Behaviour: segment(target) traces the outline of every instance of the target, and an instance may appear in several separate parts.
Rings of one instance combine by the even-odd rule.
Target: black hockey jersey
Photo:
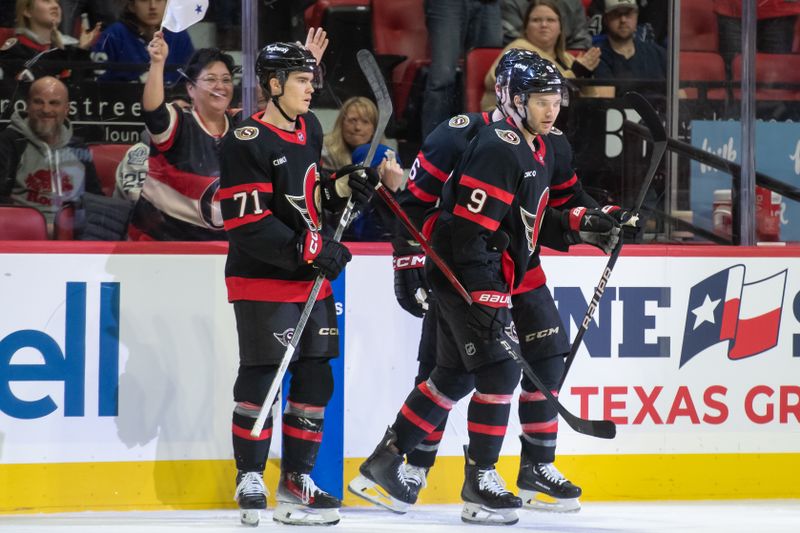
[[[322,224],[317,183],[323,135],[319,120],[311,112],[297,118],[297,130],[289,132],[262,121],[260,112],[243,122],[223,142],[219,196],[224,224],[230,242],[225,271],[229,301],[248,300],[283,302],[305,302],[318,271],[303,262],[298,251],[298,243],[302,242],[307,231],[321,231]],[[318,298],[323,298],[331,294],[330,284],[326,279]]]
[[[446,182],[442,192],[440,217],[435,224],[433,240],[443,258],[451,264],[468,291],[483,290],[496,290],[504,283],[509,291],[522,281],[536,247],[549,199],[551,174],[554,168],[554,155],[540,136],[535,139],[536,150],[532,150],[511,119],[485,126],[469,145],[451,178]],[[509,236],[509,243],[501,258],[498,253],[490,250],[490,243],[496,231],[503,231]]]

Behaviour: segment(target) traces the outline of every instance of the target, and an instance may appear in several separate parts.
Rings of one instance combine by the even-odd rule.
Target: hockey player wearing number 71
[[[351,195],[358,209],[369,201],[378,176],[369,168],[338,176],[320,176],[318,170],[322,146],[322,131],[319,121],[309,109],[312,94],[321,81],[316,59],[308,49],[297,44],[278,42],[263,47],[256,60],[256,74],[268,101],[266,108],[243,121],[224,142],[221,152],[220,202],[225,227],[230,243],[225,272],[229,300],[233,303],[239,342],[239,368],[233,392],[235,404],[232,427],[233,450],[238,471],[236,494],[243,524],[258,525],[260,510],[266,508],[267,491],[262,478],[270,447],[273,421],[268,415],[262,431],[253,438],[251,432],[319,272],[326,276],[288,369],[293,373],[282,419],[283,449],[274,520],[289,524],[336,524],[339,520],[340,500],[317,486],[310,476],[321,444],[325,409],[334,388],[329,360],[339,355],[335,307],[329,281],[336,278],[352,256],[345,246],[330,237],[323,224],[322,209],[339,210]]]

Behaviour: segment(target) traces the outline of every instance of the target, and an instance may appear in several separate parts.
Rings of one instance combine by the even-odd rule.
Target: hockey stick
[[[631,214],[631,218],[638,217],[642,204],[667,147],[667,136],[665,130],[657,113],[649,103],[641,94],[634,92],[629,92],[624,95],[625,103],[636,111],[640,116],[653,137],[653,146],[651,154],[649,167],[643,181]],[[604,269],[599,282],[595,289],[586,312],[571,346],[570,352],[565,361],[565,368],[558,386],[558,391],[562,388],[569,370],[574,360],[579,347],[602,297],[623,246],[623,239],[621,238],[612,252]]]
[[[325,278],[324,274],[320,273],[316,278],[304,307],[297,325],[287,346],[280,364],[263,403],[250,434],[254,437],[259,437],[276,396],[311,313],[315,304]],[[375,131],[368,152],[366,161],[370,162],[382,137],[392,111],[392,104],[376,63],[372,54],[365,50],[360,50],[357,55],[359,63],[376,97],[378,110],[378,117]],[[354,203],[351,195],[341,216],[333,237],[334,241],[339,242],[351,219],[354,209]],[[377,71],[378,78],[374,77]]]
[[[611,439],[616,435],[616,426],[613,422],[606,420],[591,420],[580,418],[568,411],[544,384],[529,364],[506,340],[500,341],[508,353],[521,367],[524,373],[551,404],[555,406],[558,412],[569,426],[579,433],[600,438]],[[376,188],[378,194],[386,203],[390,209],[400,220],[412,236],[440,269],[446,278],[460,296],[469,304],[474,303],[470,295],[443,259],[433,250],[425,236],[421,234],[410,220],[402,208],[389,192],[380,183]],[[502,232],[496,232],[495,235],[505,237],[503,242],[497,242],[493,245],[499,249],[505,249],[508,245],[508,236]]]

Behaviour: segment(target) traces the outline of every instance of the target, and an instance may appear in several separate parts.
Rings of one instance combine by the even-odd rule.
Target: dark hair
[[[566,44],[566,36],[564,30],[564,19],[560,5],[556,0],[531,0],[525,13],[522,24],[521,31],[521,36],[524,37],[531,13],[537,7],[542,6],[550,8],[558,17],[560,29],[558,38],[555,47],[555,56],[560,59],[561,55],[565,53]]]
[[[183,69],[185,75],[193,81],[196,81],[201,71],[214,62],[222,62],[226,67],[231,75],[234,75],[235,64],[231,55],[224,52],[217,48],[202,48],[196,50],[187,62]]]

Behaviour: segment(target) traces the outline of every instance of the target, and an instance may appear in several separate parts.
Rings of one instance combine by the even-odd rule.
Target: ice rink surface
[[[398,515],[372,508],[349,507],[342,509],[342,522],[328,530],[334,533],[459,533],[472,530],[477,533],[504,532],[527,530],[543,533],[588,533],[592,532],[669,533],[695,532],[702,533],[800,533],[800,500],[792,500],[701,502],[586,503],[579,513],[566,515],[524,511],[520,513],[520,522],[513,526],[478,526],[465,524],[460,521],[460,506],[419,506],[405,515]],[[234,510],[214,511],[97,512],[0,516],[0,532],[27,533],[171,533],[192,531],[196,533],[225,533],[280,529],[289,533],[308,531],[329,531],[323,527],[287,526],[272,522],[271,511],[264,512],[258,529],[239,525],[238,512]]]

